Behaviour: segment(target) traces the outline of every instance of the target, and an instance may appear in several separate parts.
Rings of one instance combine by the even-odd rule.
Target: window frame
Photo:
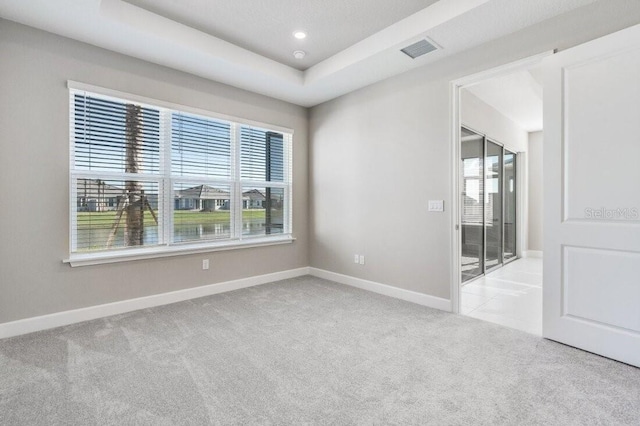
[[[69,210],[69,258],[62,260],[72,266],[80,266],[161,257],[291,243],[295,240],[293,233],[293,129],[216,113],[211,111],[68,80],[69,104],[69,201],[67,205]],[[79,93],[88,96],[95,95],[100,97],[129,102],[160,110],[160,146],[159,173],[130,174],[110,171],[88,171],[75,169],[75,125],[74,96]],[[131,247],[81,252],[76,251],[77,201],[74,197],[77,179],[102,179],[106,178],[122,180],[128,178],[132,180],[158,182],[158,227],[158,245]],[[173,175],[171,165],[172,142],[171,133],[171,117],[173,113],[183,113],[229,123],[231,130],[231,172],[228,180],[217,177],[187,176]],[[230,218],[231,234],[228,239],[178,242],[173,242],[174,184],[208,184],[225,181],[230,190]],[[242,179],[240,165],[241,157],[240,130],[245,125],[265,131],[276,132],[283,135],[284,174],[282,182]],[[283,232],[271,235],[242,235],[242,191],[245,186],[280,188],[284,189],[283,212]]]

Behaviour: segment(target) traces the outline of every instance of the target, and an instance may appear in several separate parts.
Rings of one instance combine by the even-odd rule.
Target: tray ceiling
[[[304,70],[391,25],[437,2],[437,0],[310,0],[242,1],[180,0],[126,0],[127,2],[204,32],[266,57],[298,69]],[[308,34],[306,39],[298,40],[293,37],[293,32],[302,29]],[[296,50],[304,50],[307,54],[303,60],[296,60],[292,53]]]
[[[391,0],[273,0],[269,1],[227,0],[208,1],[204,0],[0,0],[0,17],[188,73],[307,107],[315,105],[390,77],[437,61],[566,13],[604,14],[611,0],[596,2],[592,0],[409,0],[405,1]],[[283,50],[289,51],[294,44],[283,47],[277,40],[291,38],[287,43],[293,43],[291,33],[299,28],[309,33],[301,50],[309,50],[308,61],[298,68],[291,66],[289,60],[278,59]],[[412,60],[399,50],[426,37],[435,42],[441,49]],[[632,10],[618,10],[612,15],[638,12],[638,1],[615,0]],[[208,4],[215,4],[215,11],[221,15],[215,18],[198,8],[206,8]],[[592,3],[599,4],[603,7],[577,9]],[[190,9],[178,17],[179,6]],[[200,21],[192,22],[197,15],[202,15]]]

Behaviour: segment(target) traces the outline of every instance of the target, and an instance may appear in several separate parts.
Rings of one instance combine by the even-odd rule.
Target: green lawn
[[[230,211],[224,211],[202,212],[198,211],[174,211],[174,222],[186,225],[190,224],[203,225],[221,223],[229,223],[230,219]],[[77,212],[77,222],[79,230],[98,227],[104,227],[109,228],[113,225],[116,215],[116,211],[110,211],[106,212]],[[247,221],[264,220],[265,216],[265,209],[252,209],[250,210],[243,210],[243,220]],[[155,226],[155,222],[150,212],[145,211],[144,218],[144,222],[145,226]],[[126,213],[121,220],[121,226],[123,226],[126,219]]]

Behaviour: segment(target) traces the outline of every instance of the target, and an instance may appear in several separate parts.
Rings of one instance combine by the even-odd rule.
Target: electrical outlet
[[[202,264],[202,269],[204,270],[208,270],[209,268],[209,259],[203,259]]]
[[[359,258],[359,263],[360,265],[364,265],[365,263],[365,257],[364,255],[360,255]]]
[[[357,264],[359,263],[359,258],[361,257],[357,254],[355,254],[354,257],[354,263]]]

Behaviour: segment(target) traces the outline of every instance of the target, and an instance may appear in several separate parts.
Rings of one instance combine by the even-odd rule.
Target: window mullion
[[[70,219],[69,240],[71,253],[76,252],[77,248],[77,193],[76,180],[72,173],[70,173],[69,186],[70,214]],[[69,165],[70,171],[73,171],[75,167],[75,142],[76,138],[75,131],[76,118],[74,100],[77,92],[71,91],[69,93],[69,128],[70,144],[69,153],[70,151]]]
[[[172,115],[170,110],[164,110],[162,113],[162,121],[160,138],[161,144],[161,172],[163,177],[161,184],[162,187],[163,207],[160,213],[162,222],[163,245],[171,245],[173,241],[173,182],[171,178],[171,171],[172,163],[171,159],[172,151]]]
[[[234,123],[232,126],[233,160],[232,174],[233,182],[232,196],[233,210],[232,214],[234,231],[232,238],[242,239],[242,186],[240,178],[241,144],[240,125]]]
[[[275,188],[280,188],[287,189],[290,185],[285,182],[267,181],[262,181],[243,179],[245,180],[240,180],[241,185],[246,186],[266,187]]]
[[[130,173],[107,171],[103,171],[79,170],[71,169],[70,172],[73,176],[79,179],[91,179],[96,178],[116,180],[136,180],[146,182],[156,182],[160,180],[164,177],[162,174],[154,173],[137,173],[139,174]]]
[[[292,234],[292,191],[293,193],[292,184],[293,162],[292,155],[293,155],[292,151],[293,147],[291,134],[284,137],[284,164],[285,162],[284,171],[285,175],[284,178],[286,184],[284,200],[284,234]]]
[[[271,236],[270,230],[277,229],[276,234],[291,234],[292,167],[291,150],[292,135],[226,120],[188,115],[181,110],[98,94],[80,92],[72,89],[70,93],[70,158],[69,178],[70,216],[69,246],[73,257],[89,251],[106,253],[119,248],[127,248],[135,251],[172,250],[170,246],[180,244],[204,244],[206,238],[214,245],[224,245],[223,240],[236,240],[236,244],[249,243],[250,237]],[[145,215],[145,205],[152,209],[158,226]],[[133,162],[140,165],[137,169],[126,166]],[[274,174],[270,176],[270,163],[274,164]],[[197,236],[190,235],[197,225]],[[272,211],[277,222],[272,226]],[[177,156],[172,159],[173,144]],[[272,207],[271,199],[278,199]],[[131,143],[130,135],[137,137]]]

